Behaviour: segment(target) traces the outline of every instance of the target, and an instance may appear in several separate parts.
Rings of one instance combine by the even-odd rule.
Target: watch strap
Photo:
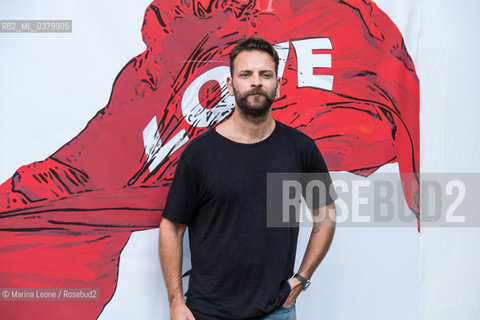
[[[310,281],[306,279],[302,276],[299,274],[297,273],[293,276],[296,278],[302,283],[303,290],[304,290],[310,285]]]

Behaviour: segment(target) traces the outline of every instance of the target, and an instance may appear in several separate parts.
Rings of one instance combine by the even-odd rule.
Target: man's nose
[[[261,87],[262,85],[262,81],[260,80],[262,80],[259,74],[253,74],[251,78],[251,86],[254,87]]]

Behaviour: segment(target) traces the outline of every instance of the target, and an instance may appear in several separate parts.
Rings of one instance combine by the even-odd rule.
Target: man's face
[[[234,68],[232,77],[227,79],[227,84],[230,94],[234,96],[239,110],[242,114],[252,117],[260,117],[266,114],[270,109],[275,97],[279,92],[279,80],[276,75],[275,70],[275,63],[272,57],[266,52],[253,50],[255,51],[243,51],[234,59]]]

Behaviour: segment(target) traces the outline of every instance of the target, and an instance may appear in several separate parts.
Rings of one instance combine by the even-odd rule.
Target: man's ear
[[[230,96],[234,96],[233,84],[233,80],[231,76],[228,76],[227,79],[226,84],[227,82],[227,88],[229,92]]]
[[[281,80],[282,78],[281,77],[277,77],[277,86],[275,98],[278,98],[280,96]]]

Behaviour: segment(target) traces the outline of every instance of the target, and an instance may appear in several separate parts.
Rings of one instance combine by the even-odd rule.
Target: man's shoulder
[[[201,133],[196,137],[189,142],[182,153],[183,154],[199,152],[204,151],[204,148],[210,144],[211,144],[214,136],[214,128],[211,128]]]
[[[308,136],[308,135],[301,131],[296,128],[290,126],[276,120],[277,125],[278,125],[280,130],[286,135],[290,137],[296,142],[298,143],[302,143],[308,145],[310,145],[315,144],[315,140]]]

